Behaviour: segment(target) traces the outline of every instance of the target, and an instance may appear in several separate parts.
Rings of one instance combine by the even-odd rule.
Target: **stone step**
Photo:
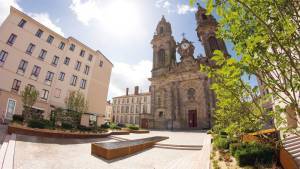
[[[11,135],[6,135],[3,143],[0,150],[0,166],[2,167],[3,165],[7,150],[7,146],[8,148],[9,141],[11,137]]]
[[[290,139],[299,138],[300,136],[293,134],[294,135],[290,135],[286,137],[284,138],[286,139]]]
[[[296,152],[290,155],[294,156],[292,157],[300,157],[300,152]]]
[[[300,144],[296,144],[296,145],[286,147],[284,148],[288,151],[293,150],[297,150],[297,148],[300,152]]]
[[[300,141],[300,138],[296,137],[298,138],[288,139],[283,141],[283,144],[287,144],[292,143],[296,141]]]
[[[300,148],[298,148],[296,149],[289,150],[287,151],[291,154],[299,153],[300,152]]]
[[[285,144],[284,145],[285,149],[286,148],[297,145],[300,145],[300,140],[298,140],[293,142]]]

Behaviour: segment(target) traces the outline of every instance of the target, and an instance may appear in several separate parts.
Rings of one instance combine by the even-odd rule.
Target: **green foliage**
[[[111,127],[110,126],[108,122],[107,122],[103,124],[102,123],[101,128],[107,129]]]
[[[71,111],[82,113],[86,113],[88,109],[88,104],[83,93],[78,90],[79,91],[71,91],[65,101],[66,106],[68,110],[73,110]]]
[[[74,129],[73,128],[72,124],[63,122],[61,125],[62,128],[68,130]]]
[[[46,128],[47,125],[45,121],[37,119],[32,119],[28,121],[28,127],[34,128],[38,128],[42,129]]]
[[[227,137],[219,136],[215,136],[213,141],[213,145],[217,148],[223,150],[225,149],[229,149],[230,141]]]
[[[264,165],[268,165],[272,164],[273,160],[275,156],[275,152],[273,148],[271,146],[263,144],[255,143],[244,143],[242,144],[238,144],[230,147],[231,152],[237,160],[239,164],[241,167],[249,165],[251,166],[255,166],[259,164]]]
[[[88,132],[92,131],[94,129],[92,127],[82,126],[84,125],[80,125],[76,128],[81,131]]]
[[[35,103],[36,102],[39,95],[39,93],[34,87],[26,86],[24,90],[21,93],[21,99],[23,104],[24,112],[23,110],[24,116],[24,117],[26,120],[32,117],[31,116],[32,107]]]
[[[115,129],[120,130],[122,128],[120,127],[116,124],[115,123],[111,123],[110,125],[110,129]]]
[[[13,122],[22,123],[24,121],[24,117],[21,115],[14,114],[13,117]]]
[[[127,128],[133,130],[139,130],[139,126],[137,126],[133,124],[129,124],[128,126],[127,124]]]

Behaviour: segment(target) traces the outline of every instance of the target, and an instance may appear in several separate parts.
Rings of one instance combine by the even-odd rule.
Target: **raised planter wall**
[[[8,133],[11,134],[13,133],[26,135],[37,136],[45,137],[62,138],[81,138],[79,139],[86,138],[101,138],[106,137],[110,135],[128,135],[129,133],[130,132],[122,131],[112,131],[104,133],[83,133],[73,132],[75,133],[69,132],[58,131],[46,129],[37,129],[20,126],[9,125],[8,128]]]

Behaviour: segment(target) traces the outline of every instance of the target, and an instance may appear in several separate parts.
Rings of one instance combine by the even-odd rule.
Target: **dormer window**
[[[159,33],[162,34],[164,30],[163,31],[163,27],[160,27]]]

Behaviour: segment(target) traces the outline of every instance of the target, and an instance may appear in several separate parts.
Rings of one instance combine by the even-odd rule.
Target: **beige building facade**
[[[15,8],[11,7],[9,15],[0,27],[0,112],[5,119],[11,119],[13,114],[21,114],[23,109],[20,95],[22,90],[28,85],[38,90],[40,94],[39,98],[34,108],[43,112],[44,118],[48,118],[52,109],[58,107],[65,108],[65,100],[70,91],[79,90],[84,94],[88,102],[89,111],[87,112],[97,115],[105,113],[106,102],[112,66],[112,64],[100,51],[92,49],[72,37],[65,38],[46,27]]]
[[[139,93],[139,88],[140,87],[136,86],[133,94],[129,94],[129,88],[126,89],[126,94],[122,96],[115,97],[113,98],[112,109],[113,114],[112,115],[112,121],[117,123],[128,124],[135,124],[140,126],[144,128],[148,128],[148,123],[145,119],[145,117],[150,116],[151,116],[151,95],[149,92]]]
[[[108,122],[111,122],[112,120],[112,103],[109,101],[107,101],[106,105],[105,116],[104,120]]]
[[[224,41],[216,37],[217,21],[212,15],[206,15],[206,10],[199,6],[196,15],[197,26],[196,30],[199,40],[202,44],[205,50],[205,56],[194,57],[194,44],[188,40],[183,36],[181,42],[176,42],[172,34],[171,24],[163,17],[157,25],[155,33],[151,42],[153,50],[153,63],[152,76],[149,80],[151,81],[151,107],[152,115],[147,118],[150,127],[161,129],[207,129],[212,127],[212,119],[216,101],[214,93],[210,88],[212,80],[208,78],[206,74],[200,71],[200,65],[215,66],[211,59],[214,50],[221,50],[226,56],[228,55]],[[176,57],[176,50],[180,56],[180,61],[177,62]]]

